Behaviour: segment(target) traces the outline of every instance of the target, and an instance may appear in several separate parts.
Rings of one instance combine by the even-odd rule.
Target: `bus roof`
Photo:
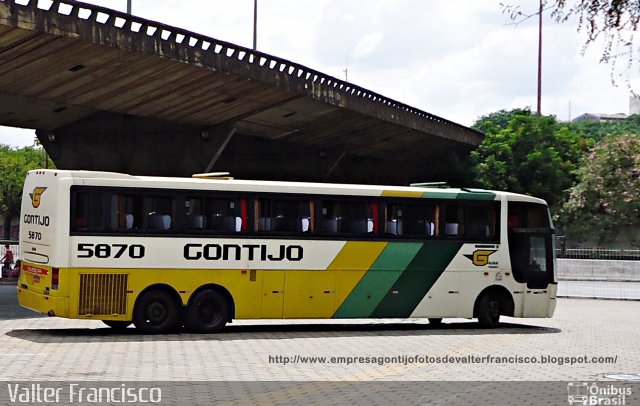
[[[508,200],[547,204],[544,200],[530,196],[514,193],[472,188],[457,188],[437,186],[400,186],[321,183],[286,181],[258,180],[242,180],[226,177],[200,177],[194,178],[142,176],[110,172],[78,170],[48,170],[31,170],[28,175],[49,174],[55,174],[57,179],[72,178],[75,185],[124,187],[134,187],[180,189],[186,189],[255,192],[321,194],[326,194],[354,196],[379,196],[448,199],[475,200],[499,200],[499,196],[507,196]]]

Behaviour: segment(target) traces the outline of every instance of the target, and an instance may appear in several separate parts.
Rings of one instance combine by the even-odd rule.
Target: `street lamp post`
[[[538,48],[538,66],[537,89],[537,115],[540,116],[541,114],[541,85],[542,77],[541,79],[542,73],[542,22],[543,4],[542,0],[540,0],[539,5],[539,25]]]
[[[253,50],[255,51],[257,48],[257,0],[254,0],[254,9],[253,28]]]

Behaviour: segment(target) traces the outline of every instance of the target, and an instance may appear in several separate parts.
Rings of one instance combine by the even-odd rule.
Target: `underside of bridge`
[[[0,125],[36,129],[36,135],[59,168],[106,170],[137,174],[180,176],[212,171],[228,171],[240,178],[400,184],[429,180],[457,181],[456,163],[483,140],[481,133],[290,61],[166,25],[95,6],[72,1],[0,0]]]

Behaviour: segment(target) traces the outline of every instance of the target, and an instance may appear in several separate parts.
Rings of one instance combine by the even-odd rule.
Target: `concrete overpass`
[[[404,184],[412,181],[455,180],[451,164],[483,141],[481,133],[296,63],[202,35],[97,6],[74,1],[0,0],[0,125],[36,129],[38,137],[58,167],[109,170],[138,174],[183,175],[214,170],[229,170],[235,177],[246,178]]]

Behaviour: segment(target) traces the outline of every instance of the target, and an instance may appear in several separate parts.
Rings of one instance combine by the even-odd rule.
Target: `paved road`
[[[558,296],[572,297],[593,298],[622,299],[629,300],[640,300],[640,282],[627,282],[591,281],[584,280],[580,281],[560,281],[558,287]]]
[[[424,321],[412,319],[389,321],[380,320],[262,321],[236,321],[220,335],[198,335],[186,333],[152,336],[139,334],[132,328],[119,335],[99,322],[42,317],[24,318],[23,311],[12,309],[5,296],[15,287],[0,286],[2,309],[0,313],[0,381],[27,382],[47,381],[84,382],[156,381],[184,391],[189,401],[164,404],[212,404],[212,391],[227,404],[260,403],[268,404],[343,403],[352,397],[368,404],[475,404],[483,400],[496,404],[566,404],[567,381],[604,383],[614,378],[640,379],[640,301],[559,299],[556,314],[552,319],[505,319],[503,327],[493,330],[479,330],[475,322],[462,319],[447,319],[441,328],[433,328]],[[640,386],[639,382],[633,389],[638,397],[625,404],[640,404]],[[348,391],[345,383],[360,382],[357,393]],[[416,398],[404,398],[400,395],[425,391]],[[0,384],[0,404],[5,389]],[[218,381],[198,385],[195,381]],[[334,401],[338,393],[347,396]],[[225,388],[212,389],[226,382]]]
[[[0,284],[0,320],[26,318],[41,317],[37,314],[22,307],[18,306],[16,286],[15,284]]]

